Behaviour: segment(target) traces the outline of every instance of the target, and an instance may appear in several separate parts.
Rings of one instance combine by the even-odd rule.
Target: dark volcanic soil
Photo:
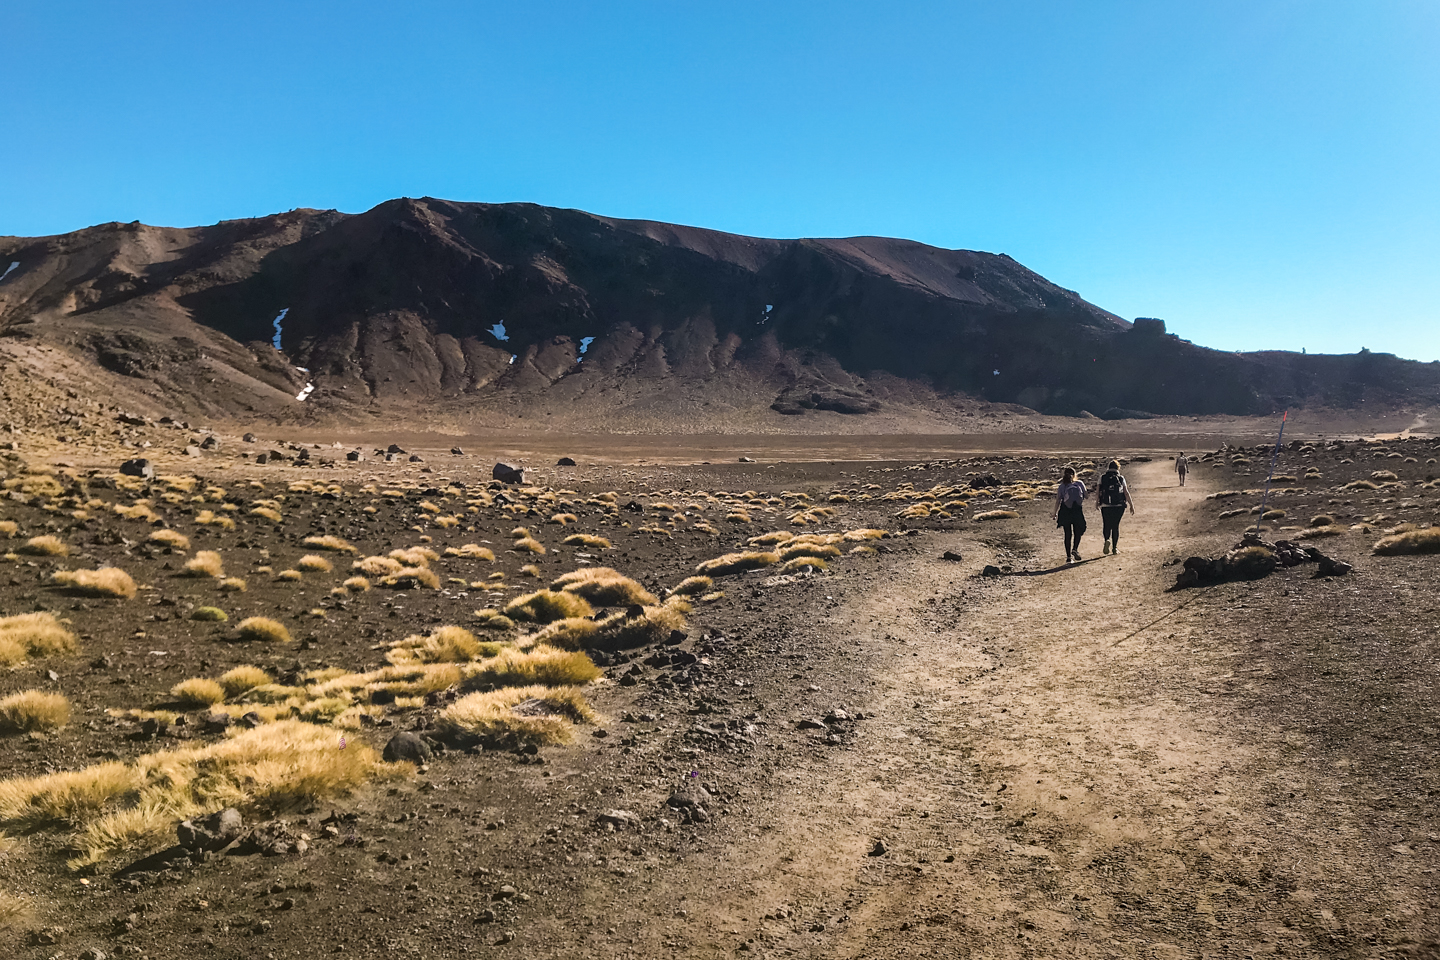
[[[282,677],[327,667],[376,668],[388,643],[450,623],[478,629],[472,613],[590,562],[612,566],[658,593],[757,534],[889,530],[871,554],[843,554],[825,572],[777,576],[773,570],[716,578],[724,597],[694,605],[683,642],[594,655],[606,674],[586,690],[600,720],[535,756],[503,749],[443,753],[423,768],[305,808],[245,813],[280,817],[313,839],[304,855],[233,855],[127,873],[122,869],[173,840],[139,844],[95,870],[67,870],[74,834],[63,822],[15,831],[0,849],[0,890],[28,907],[0,933],[0,950],[20,956],[141,955],[152,957],[465,956],[494,949],[547,957],[908,956],[1436,955],[1440,933],[1437,885],[1435,631],[1440,558],[1370,556],[1385,528],[1439,522],[1434,442],[1414,440],[1286,450],[1266,536],[1295,536],[1323,512],[1344,532],[1307,541],[1356,564],[1349,578],[1314,580],[1308,564],[1255,581],[1166,593],[1183,556],[1223,552],[1254,519],[1267,457],[1238,451],[1200,461],[1181,490],[1162,451],[1134,450],[1125,468],[1139,502],[1116,557],[1101,557],[1095,519],[1079,566],[1063,567],[1047,501],[1016,481],[1052,481],[1058,456],[930,460],[545,468],[508,511],[488,479],[489,461],[422,449],[425,463],[304,466],[182,460],[202,480],[183,496],[174,482],[128,491],[81,460],[48,490],[12,456],[0,516],[19,527],[3,549],[50,532],[71,546],[69,557],[16,556],[0,563],[0,617],[45,608],[69,619],[82,644],[76,657],[38,657],[0,678],[0,696],[31,688],[63,692],[75,707],[71,723],[54,732],[0,738],[0,771],[13,780],[220,738],[192,720],[149,739],[123,711],[164,706],[174,683],[253,662]],[[361,557],[409,546],[490,545],[497,561],[439,559],[440,588],[333,595],[353,558],[333,553],[334,571],[274,580],[309,549],[300,540],[323,532],[351,541]],[[52,570],[125,568],[143,589],[130,601],[74,598],[50,583]],[[378,747],[397,729],[432,734],[448,698],[381,709],[380,725],[342,731]],[[251,614],[282,619],[297,641],[280,649],[232,642],[232,624]],[[246,592],[176,575],[188,555],[217,549]],[[543,557],[506,552],[513,527],[524,524],[548,549]],[[191,538],[187,554],[144,544],[161,525]],[[162,523],[121,519],[111,508],[146,498]],[[238,528],[222,533],[195,520],[230,503]],[[230,613],[228,625],[189,621],[193,607],[213,603]],[[576,531],[611,538],[611,551],[560,545]],[[249,514],[258,499],[278,502],[279,524]],[[1020,518],[974,522],[978,512],[1013,507]],[[504,571],[504,592],[469,585]]]

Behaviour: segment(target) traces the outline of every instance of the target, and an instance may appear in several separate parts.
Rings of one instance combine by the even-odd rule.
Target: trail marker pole
[[[1288,410],[1283,414],[1276,445],[1273,452],[1261,505],[1261,509],[1256,522],[1256,531],[1258,531],[1261,520],[1264,514],[1274,472],[1283,440],[1283,433],[1285,424],[1288,419]]]

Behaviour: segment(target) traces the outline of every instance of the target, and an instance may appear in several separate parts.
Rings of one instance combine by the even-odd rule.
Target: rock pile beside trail
[[[1287,540],[1265,541],[1256,533],[1248,531],[1234,548],[1217,558],[1193,556],[1186,559],[1172,589],[1213,584],[1230,581],[1260,579],[1280,567],[1291,567],[1310,562],[1317,563],[1316,576],[1342,576],[1351,572],[1352,566],[1348,563],[1328,557],[1312,546],[1301,545]]]

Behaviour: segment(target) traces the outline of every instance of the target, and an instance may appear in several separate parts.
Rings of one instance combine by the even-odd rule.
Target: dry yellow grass
[[[8,539],[15,538],[18,534],[18,524],[14,521],[5,520],[7,521],[0,521],[0,535]]]
[[[193,558],[186,563],[183,571],[185,575],[193,577],[209,577],[219,579],[224,578],[223,562],[219,553],[215,551],[198,551]]]
[[[572,513],[558,513],[551,516],[547,523],[551,524],[566,525],[573,523],[578,522],[578,517]]]
[[[203,622],[224,622],[228,621],[228,616],[224,610],[213,606],[202,606],[195,609],[190,616],[191,620]]]
[[[356,553],[356,549],[352,544],[338,537],[331,535],[309,536],[302,541],[303,545],[317,549],[337,552]]]
[[[432,589],[438,589],[440,585],[439,576],[426,567],[408,567],[399,570],[382,578],[380,582],[382,586],[393,589],[417,589],[422,587]]]
[[[594,620],[584,617],[577,617],[558,620],[547,625],[535,634],[524,638],[524,643],[531,646],[538,646],[542,645],[563,650],[578,650],[590,644],[599,633],[599,626]]]
[[[568,592],[547,590],[542,590],[516,597],[503,610],[504,615],[514,620],[547,623],[562,619],[577,617],[587,617],[593,615],[593,608],[584,598]]]
[[[692,576],[682,581],[670,590],[670,595],[692,596],[705,593],[713,586],[714,580],[707,576]]]
[[[504,744],[511,741],[541,744],[564,743],[572,737],[573,724],[593,722],[595,715],[578,688],[553,688],[538,686],[512,687],[489,692],[473,693],[459,699],[439,716],[441,727],[486,743]]]
[[[254,688],[273,683],[273,678],[261,668],[249,665],[242,665],[234,668],[221,675],[219,682],[223,688],[227,698],[233,698]]]
[[[292,639],[287,628],[281,623],[273,619],[257,616],[242,620],[236,627],[240,640],[249,641],[283,643],[289,643]]]
[[[520,568],[519,573],[524,576],[535,578],[540,578],[542,574],[539,567],[534,564],[526,564]]]
[[[52,535],[44,535],[31,538],[18,548],[18,553],[26,555],[41,556],[61,556],[68,555],[68,546],[56,537]]]
[[[618,612],[600,621],[593,642],[596,646],[609,649],[629,648],[659,642],[669,637],[673,631],[685,629],[686,616],[691,610],[690,604],[684,597],[673,596],[663,604],[643,606],[637,611]]]
[[[536,540],[530,537],[523,537],[512,542],[511,552],[528,553],[539,555],[544,555],[546,552],[546,548]]]
[[[444,555],[450,557],[456,557],[468,559],[477,559],[492,562],[496,559],[492,550],[475,544],[465,544],[458,548],[446,548]]]
[[[600,677],[600,671],[586,654],[538,644],[529,650],[503,649],[497,656],[463,670],[466,687],[472,690],[487,687],[539,685],[549,687],[582,686]]]
[[[59,571],[52,575],[52,579],[67,586],[71,591],[85,596],[130,599],[136,595],[137,588],[132,578],[125,572],[116,568],[103,568],[91,571]]]
[[[342,585],[344,589],[350,592],[359,593],[371,590],[371,584],[369,580],[362,576],[354,576],[345,580]]]
[[[235,577],[229,577],[221,580],[220,585],[221,589],[228,592],[245,592],[247,588],[247,583],[243,578]]]
[[[793,558],[781,564],[778,569],[781,574],[787,574],[796,573],[807,570],[823,571],[828,569],[828,565],[824,559],[807,555],[800,555]]]
[[[223,702],[227,698],[226,691],[220,682],[206,678],[192,678],[180,682],[173,686],[170,692],[175,701],[187,708],[194,709],[206,707]]]
[[[792,542],[782,547],[779,552],[782,561],[788,561],[799,557],[822,558],[830,558],[839,557],[842,552],[838,546],[808,542]]]
[[[637,582],[610,568],[600,567],[586,567],[562,575],[551,584],[551,588],[582,597],[593,606],[621,606],[654,604],[658,602],[656,597]]]
[[[1020,516],[1018,512],[1011,510],[1002,510],[996,510],[986,511],[975,515],[973,519],[976,521],[987,521],[1007,519],[1015,519]]]
[[[276,509],[269,507],[256,507],[249,512],[249,515],[269,520],[274,523],[278,524],[282,522],[282,516]]]
[[[22,662],[29,656],[42,656],[73,653],[76,648],[76,638],[61,622],[48,612],[37,612],[0,618],[0,666],[12,666]]]
[[[490,630],[510,630],[516,627],[515,621],[494,609],[484,609],[475,611],[474,615],[477,619],[479,628]]]
[[[300,571],[292,569],[286,569],[275,575],[275,579],[279,581],[292,582],[303,580],[303,575]]]
[[[189,538],[176,531],[168,529],[164,529],[150,533],[146,540],[177,550],[189,550]]]
[[[756,551],[748,551],[728,554],[698,564],[695,569],[697,574],[711,576],[723,576],[765,568],[779,562],[780,558],[779,553]]]
[[[846,532],[843,536],[844,541],[862,541],[883,538],[886,534],[885,530],[873,528],[862,528]],[[963,503],[959,505],[963,508]]]
[[[386,661],[398,666],[434,663],[462,663],[474,660],[482,655],[486,648],[471,632],[461,627],[450,625],[441,627],[427,635],[412,635],[392,645],[386,654]]]
[[[379,577],[395,573],[404,568],[404,564],[397,560],[389,557],[372,556],[352,563],[352,569],[362,574]]]
[[[1333,516],[1326,514],[1321,514],[1310,519],[1309,527],[1321,527],[1333,525],[1336,522]]]
[[[0,891],[0,932],[6,932],[24,927],[30,923],[33,917],[33,909],[27,899]]]
[[[317,555],[312,554],[301,557],[296,564],[296,568],[303,572],[317,572],[328,573],[333,569],[332,564],[326,559]]]
[[[1440,527],[1432,527],[1397,533],[1383,538],[1374,545],[1371,552],[1384,556],[1431,554],[1440,553]]]
[[[69,721],[71,709],[69,702],[63,695],[34,690],[27,690],[0,699],[0,734],[9,735],[33,731],[53,730],[63,726]]]
[[[196,516],[196,523],[203,525],[209,525],[218,526],[227,531],[234,530],[236,525],[234,520],[229,517],[218,516],[213,512],[209,510],[202,510]]]
[[[601,536],[576,533],[565,538],[562,543],[568,546],[581,546],[594,549],[612,549],[611,541]]]

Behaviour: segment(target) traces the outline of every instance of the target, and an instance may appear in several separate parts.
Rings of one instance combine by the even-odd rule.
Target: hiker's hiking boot
[[[1111,544],[1107,539],[1103,544],[1103,554],[1108,556],[1111,552]]]
[[[1078,563],[1081,562],[1081,557],[1077,549],[1073,553],[1074,562]]]

